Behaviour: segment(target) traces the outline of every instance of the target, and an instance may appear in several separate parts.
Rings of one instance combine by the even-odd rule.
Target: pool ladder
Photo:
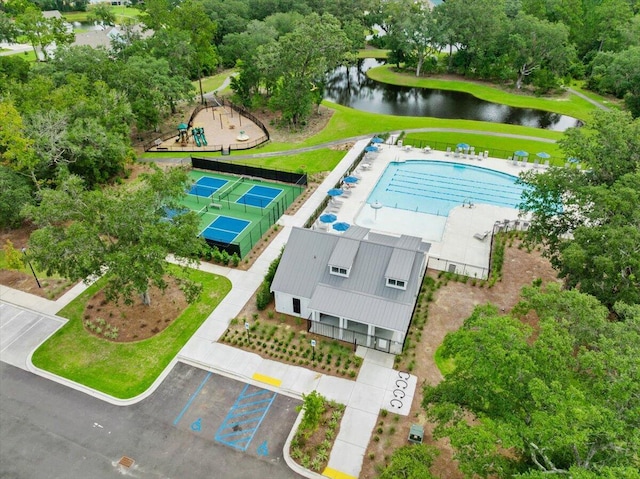
[[[462,207],[465,207],[465,205],[468,205],[469,208],[472,208],[474,205],[469,198],[465,198],[462,203]]]

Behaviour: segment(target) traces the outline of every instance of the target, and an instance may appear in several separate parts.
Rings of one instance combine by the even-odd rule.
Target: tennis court
[[[267,207],[283,191],[282,189],[262,186],[253,186],[237,200],[236,203],[263,208]]]
[[[245,220],[224,216],[219,216],[200,234],[206,239],[228,244],[232,243],[247,227],[252,222]]]
[[[197,213],[200,217],[200,227],[201,235],[210,246],[225,250],[230,254],[237,253],[241,258],[248,254],[253,247],[272,226],[303,191],[303,187],[282,182],[272,182],[261,178],[192,169],[188,174],[194,183],[180,200],[182,206]],[[167,210],[167,216],[171,217],[176,212]]]
[[[209,198],[228,183],[228,181],[223,179],[210,177],[206,176],[203,176],[198,179],[190,189],[188,193],[191,195],[202,197]]]

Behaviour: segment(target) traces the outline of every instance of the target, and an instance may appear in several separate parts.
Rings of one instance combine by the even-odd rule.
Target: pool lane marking
[[[194,400],[200,392],[213,373],[209,372],[208,373],[203,380],[195,392],[193,393],[180,413],[176,418],[173,423],[174,426],[177,425]]]
[[[328,477],[332,479],[357,479],[357,477],[353,476],[329,467],[326,467],[322,474],[324,476]]]
[[[252,377],[253,379],[273,386],[280,387],[282,383],[282,380],[258,373],[254,373]]]

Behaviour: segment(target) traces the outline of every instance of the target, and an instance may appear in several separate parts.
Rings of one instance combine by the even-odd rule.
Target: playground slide
[[[200,137],[198,132],[194,131],[193,132],[193,137],[197,147],[200,147],[201,145]]]
[[[201,140],[202,146],[206,146],[208,145],[204,132],[204,130],[202,130],[200,136],[201,136]]]

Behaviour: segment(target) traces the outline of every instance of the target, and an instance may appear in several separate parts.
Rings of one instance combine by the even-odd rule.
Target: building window
[[[387,278],[387,286],[389,286],[394,288],[406,290],[406,282],[401,280],[391,279],[393,278]]]
[[[331,266],[331,270],[330,268],[331,274],[333,274],[348,277],[348,271],[347,269],[334,266]]]
[[[301,312],[301,304],[300,299],[296,298],[293,298],[293,312],[297,314],[300,314]]]

